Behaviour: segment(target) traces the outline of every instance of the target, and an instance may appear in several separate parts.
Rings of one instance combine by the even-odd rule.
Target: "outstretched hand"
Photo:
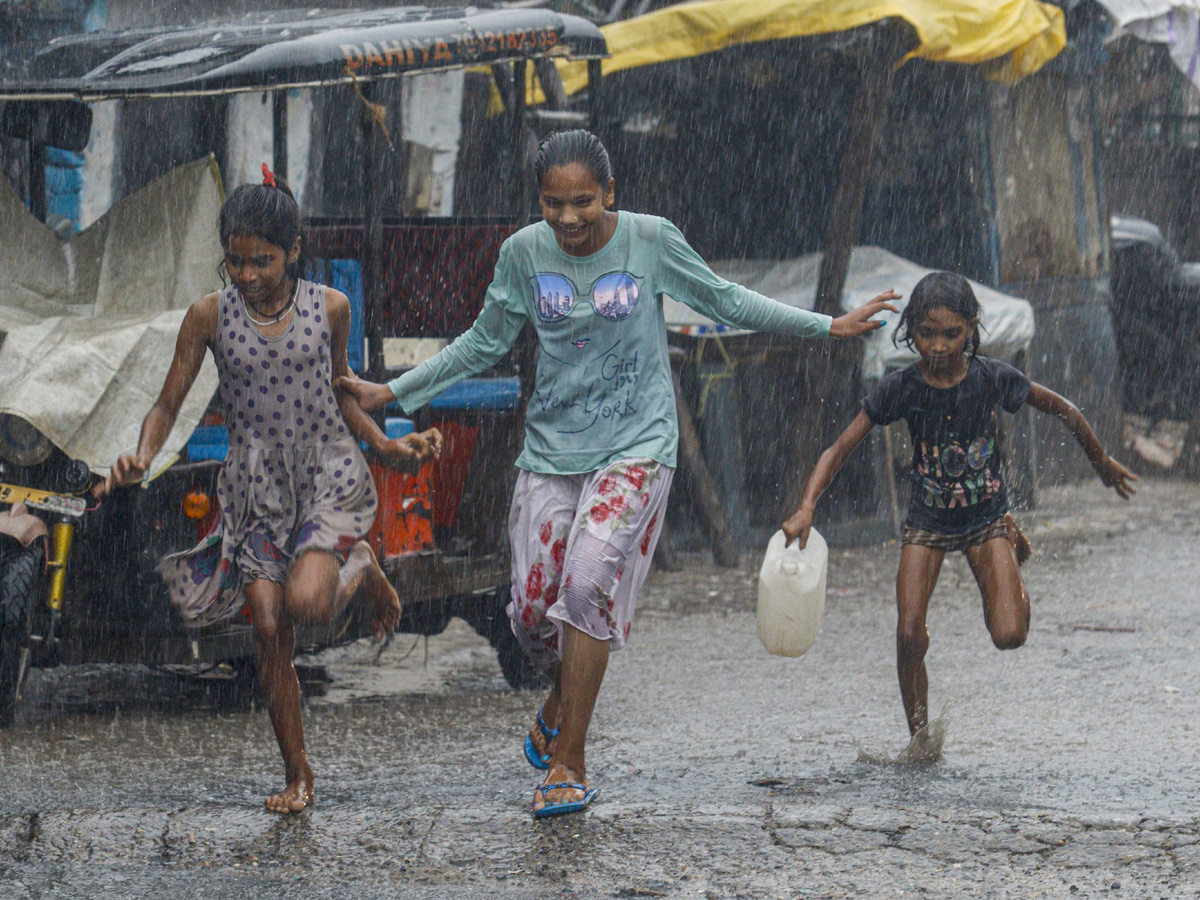
[[[1102,461],[1093,465],[1105,486],[1114,488],[1122,499],[1129,500],[1136,491],[1131,482],[1139,481],[1137,477],[1114,459],[1106,454]]]
[[[786,537],[785,547],[790,545],[793,540],[797,540],[799,549],[803,550],[806,546],[809,535],[813,524],[814,510],[802,503],[795,513],[784,522],[781,527]]]
[[[902,296],[893,290],[888,290],[862,306],[833,320],[830,330],[830,337],[845,339],[855,338],[880,328],[885,324],[883,320],[877,320],[872,318],[885,310],[898,313],[899,309],[888,301],[898,299]]]
[[[122,454],[107,477],[92,488],[92,494],[94,498],[99,499],[109,495],[114,489],[137,483],[142,480],[150,466],[150,460],[142,458],[134,454]]]
[[[387,405],[395,400],[391,390],[386,384],[379,384],[361,379],[354,375],[337,377],[333,382],[333,387],[337,390],[344,391],[354,396],[363,410],[368,412]]]

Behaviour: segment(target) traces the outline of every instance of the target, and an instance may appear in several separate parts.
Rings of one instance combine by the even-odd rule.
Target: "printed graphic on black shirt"
[[[908,424],[913,447],[911,478],[913,487],[907,525],[941,534],[966,534],[985,526],[1008,509],[1003,481],[999,410],[1014,413],[1024,404],[1032,383],[1025,374],[1001,361],[985,357],[974,357],[962,382],[950,388],[935,388],[927,383],[915,363],[888,375],[864,398],[863,408],[874,423],[884,425],[903,418]]]
[[[1002,494],[1002,484],[994,467],[998,464],[996,449],[996,419],[994,411],[986,435],[977,437],[965,446],[956,440],[941,444],[918,441],[915,465],[919,503],[934,509],[964,509],[999,498]]]

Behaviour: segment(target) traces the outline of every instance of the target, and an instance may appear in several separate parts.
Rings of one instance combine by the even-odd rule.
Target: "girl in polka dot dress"
[[[364,537],[373,522],[377,501],[373,483],[358,444],[359,438],[392,463],[410,463],[438,453],[441,437],[434,431],[389,441],[351,395],[334,395],[332,377],[349,373],[346,352],[351,310],[344,294],[300,278],[304,222],[292,194],[264,168],[264,184],[240,186],[223,205],[218,222],[225,266],[233,285],[197,301],[186,314],[163,390],[143,424],[137,453],[122,455],[98,493],[140,480],[164,442],[209,349],[215,358],[231,444],[218,481],[219,524],[195,548],[163,559],[158,569],[189,627],[211,626],[237,615],[247,604],[251,613],[258,670],[285,765],[286,789],[266,799],[267,809],[282,813],[299,811],[313,801],[313,773],[306,758],[298,682],[292,662],[295,625],[329,624],[359,595],[371,604],[377,637],[394,630],[402,608]]]

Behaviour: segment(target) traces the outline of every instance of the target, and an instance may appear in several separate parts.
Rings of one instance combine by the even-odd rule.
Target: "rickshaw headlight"
[[[52,452],[52,443],[31,424],[18,416],[3,413],[0,417],[0,458],[14,465],[25,467],[38,465],[46,460]]]

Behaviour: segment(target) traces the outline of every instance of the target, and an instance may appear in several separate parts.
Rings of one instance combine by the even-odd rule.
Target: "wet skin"
[[[910,734],[915,735],[928,725],[928,679],[924,661],[930,644],[925,615],[944,560],[944,551],[913,544],[903,546],[897,580],[897,673]],[[1004,650],[1019,648],[1026,641],[1030,619],[1030,600],[1020,578],[1015,550],[1016,531],[1012,530],[1007,538],[996,538],[966,550],[967,559],[980,591],[986,626],[996,648]],[[959,384],[967,376],[971,362],[965,351],[978,327],[978,320],[968,320],[961,314],[941,306],[931,308],[913,330],[914,345],[920,354],[918,369],[929,386],[944,390]],[[1064,421],[1104,484],[1126,501],[1133,495],[1135,476],[1108,455],[1081,412],[1070,401],[1034,382],[1026,400],[1027,405]],[[860,412],[837,440],[822,454],[807,483],[799,509],[781,525],[789,543],[794,539],[804,548],[811,529],[817,500],[852,452],[875,425],[865,412]]]
[[[910,734],[915,734],[928,725],[928,679],[924,661],[930,644],[925,615],[945,557],[944,551],[914,544],[903,546],[897,581],[897,674]],[[1016,649],[1024,644],[1028,633],[1031,611],[1030,598],[1021,581],[1013,545],[1008,538],[997,538],[966,550],[966,557],[981,593],[985,623],[994,644],[1000,650]]]
[[[313,801],[313,773],[306,757],[298,681],[292,661],[295,625],[331,623],[355,597],[371,604],[374,630],[378,638],[393,632],[402,612],[397,594],[383,573],[371,548],[362,540],[352,547],[344,565],[330,552],[308,551],[295,560],[283,585],[261,580],[250,583],[245,592],[251,610],[258,671],[285,767],[285,790],[266,799],[266,808],[280,814],[300,811]],[[180,330],[175,355],[158,399],[143,423],[137,453],[120,455],[108,478],[93,490],[99,499],[115,488],[140,481],[164,443],[209,350],[214,347],[219,307],[216,293],[201,298],[189,309]],[[225,249],[226,267],[250,315],[264,324],[256,326],[267,337],[277,336],[287,330],[295,309],[290,305],[297,284],[286,269],[299,258],[300,241],[285,250],[257,236],[233,235]],[[341,391],[336,395],[340,413],[352,433],[382,458],[394,464],[409,464],[438,454],[441,436],[436,431],[389,440],[360,406],[352,393]],[[325,296],[329,321],[332,370],[335,377],[350,377],[346,354],[350,320],[349,300],[338,291],[327,288]]]
[[[549,671],[554,685],[542,706],[543,718],[550,729],[559,728],[561,733],[549,743],[550,764],[542,784],[570,782],[586,785],[586,736],[607,665],[610,651],[610,642],[592,637],[564,622],[561,626],[562,661]],[[584,792],[574,788],[561,788],[547,791],[540,787],[534,793],[533,812],[548,804],[581,800]],[[544,755],[547,751],[546,742],[535,720],[531,733],[536,750]]]
[[[299,812],[314,801],[314,776],[306,756],[300,700],[300,689],[293,663],[295,625],[327,624],[337,618],[358,594],[373,607],[373,629],[378,639],[392,632],[400,620],[401,608],[398,596],[382,572],[370,545],[360,541],[352,548],[344,565],[339,566],[335,555],[321,551],[304,552],[289,571],[285,586],[262,580],[255,581],[245,590],[251,607],[257,667],[269,713],[285,765],[286,789],[265,799],[266,809],[278,813]]]
[[[538,199],[544,219],[552,229],[559,246],[571,256],[588,256],[603,248],[614,233],[618,222],[618,214],[610,209],[614,202],[614,179],[610,178],[607,185],[601,185],[588,167],[581,163],[575,162],[566,165],[550,167],[544,174]]]
[[[271,318],[287,308],[292,298],[295,282],[287,273],[287,265],[297,262],[300,251],[300,238],[288,252],[257,236],[232,235],[226,248],[224,260],[230,279],[237,288],[255,319]],[[260,326],[269,337],[283,332],[279,325]]]
[[[0,533],[7,534],[15,538],[24,546],[28,546],[34,539],[47,537],[48,531],[46,526],[42,519],[30,513],[27,506],[23,503],[19,502],[14,504],[7,510],[0,512]]]

